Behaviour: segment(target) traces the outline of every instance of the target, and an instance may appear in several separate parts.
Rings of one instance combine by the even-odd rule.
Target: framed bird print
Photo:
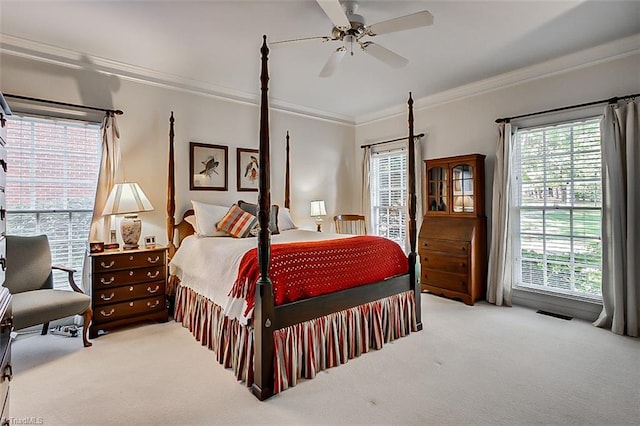
[[[237,191],[251,191],[258,192],[259,170],[260,165],[259,162],[258,150],[254,149],[237,148]]]
[[[205,190],[228,191],[228,147],[226,146],[190,142],[190,190]]]

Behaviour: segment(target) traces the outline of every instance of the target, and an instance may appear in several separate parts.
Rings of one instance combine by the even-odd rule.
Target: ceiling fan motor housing
[[[337,27],[334,27],[332,33],[334,39],[343,40],[346,35],[354,36],[356,40],[363,36],[365,33],[365,20],[363,16],[355,13],[359,7],[356,1],[347,1],[343,3],[346,15],[350,23],[351,27],[347,29],[341,29]]]

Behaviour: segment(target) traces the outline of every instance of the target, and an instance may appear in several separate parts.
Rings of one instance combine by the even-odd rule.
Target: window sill
[[[588,321],[595,321],[602,310],[602,301],[596,299],[556,293],[525,287],[514,287],[513,292],[513,304],[525,306],[534,309],[539,309],[561,314]]]

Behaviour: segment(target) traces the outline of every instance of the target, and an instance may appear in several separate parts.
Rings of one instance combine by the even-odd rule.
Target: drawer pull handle
[[[466,246],[462,246],[461,249],[462,251],[466,251]]]
[[[116,295],[112,292],[109,296],[107,296],[103,293],[102,295],[101,293],[101,299],[105,301],[108,301],[112,299]]]
[[[7,164],[6,160],[2,159],[0,159],[0,164],[2,168],[5,173],[7,172]]]
[[[150,287],[147,288],[147,291],[152,294],[157,292],[160,288],[158,285],[153,289]]]
[[[147,301],[147,306],[150,308],[154,308],[158,306],[160,303],[160,301],[159,300],[155,300],[153,304],[149,301],[148,303]]]
[[[152,264],[153,264],[157,263],[160,259],[159,255],[158,257],[157,255],[155,259],[153,259],[150,257],[147,258],[147,261]]]
[[[129,271],[129,276],[133,276],[134,274],[134,272],[133,271]]]
[[[104,277],[100,279],[101,284],[106,285],[108,285],[114,282],[115,280],[115,279],[112,275],[109,280],[105,280],[105,278]]]
[[[5,366],[5,367],[2,374],[2,381],[6,380],[11,381],[13,373],[12,370],[12,366],[9,364]]]
[[[108,313],[103,310],[100,311],[101,315],[105,316],[103,317],[108,317],[112,315],[115,311],[115,310],[113,307]]]
[[[6,270],[6,258],[0,256],[0,266],[3,272],[4,271]]]
[[[129,255],[129,260],[132,261],[134,260],[134,256],[132,254],[130,257]]]
[[[5,220],[6,214],[6,209],[4,208],[0,208],[0,220]]]
[[[101,266],[106,269],[111,268],[113,265],[114,267],[115,261],[112,260],[108,265],[103,262],[100,263]]]
[[[153,275],[150,271],[148,272],[147,273],[147,277],[151,278],[155,278],[159,276],[160,275],[160,271],[158,270],[153,273]]]

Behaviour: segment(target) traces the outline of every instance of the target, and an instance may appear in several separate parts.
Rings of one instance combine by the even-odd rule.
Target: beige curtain
[[[362,183],[363,187],[362,194],[362,210],[365,218],[367,234],[374,234],[372,227],[371,196],[371,175],[370,177],[371,166],[372,150],[370,146],[365,146],[364,151],[362,169]]]
[[[603,310],[594,325],[609,329],[618,335],[640,336],[640,224],[637,220],[640,216],[640,119],[638,113],[638,100],[632,100],[620,106],[607,105],[601,124],[603,168],[602,261],[602,280]]]
[[[103,120],[101,128],[102,132],[102,156],[97,185],[91,228],[89,235],[89,241],[101,241],[108,242],[110,233],[111,223],[110,216],[103,217],[101,215],[110,192],[119,176],[120,153],[119,140],[119,132],[115,115],[111,112],[107,112]]]
[[[512,150],[514,138],[514,130],[509,123],[500,123],[496,151],[496,159],[494,169],[492,207],[492,224],[490,252],[488,266],[487,289],[487,301],[492,304],[511,306],[512,292],[512,276],[511,253],[512,247],[510,229],[511,178],[510,174]]]

